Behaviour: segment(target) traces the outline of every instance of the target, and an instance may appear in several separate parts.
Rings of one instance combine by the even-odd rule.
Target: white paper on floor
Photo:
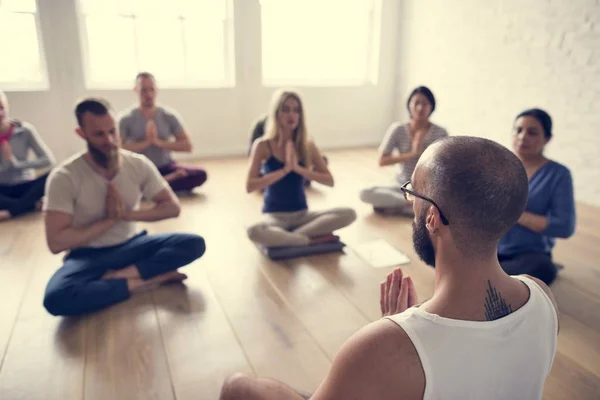
[[[380,239],[356,245],[353,249],[356,253],[373,267],[376,268],[382,268],[391,267],[399,265],[407,264],[411,261],[406,255],[395,248],[385,240]]]

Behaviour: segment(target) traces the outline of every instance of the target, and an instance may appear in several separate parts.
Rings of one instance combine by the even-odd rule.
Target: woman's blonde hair
[[[293,98],[300,104],[300,116],[298,125],[294,131],[292,137],[298,157],[298,162],[302,164],[305,168],[309,168],[311,164],[311,156],[309,150],[306,126],[306,121],[304,108],[299,94],[293,91],[280,89],[274,92],[271,101],[265,128],[265,139],[277,139],[279,132],[279,122],[277,116],[283,105],[288,98]]]

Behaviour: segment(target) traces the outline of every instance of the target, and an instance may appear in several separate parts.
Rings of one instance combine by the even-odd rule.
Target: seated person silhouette
[[[267,120],[265,136],[256,140],[253,145],[250,157],[251,163],[246,185],[247,192],[265,189],[263,212],[265,216],[263,221],[248,228],[248,236],[254,242],[265,247],[291,247],[338,241],[338,237],[333,235],[334,231],[349,225],[357,218],[354,210],[347,208],[340,208],[318,211],[309,211],[305,194],[304,179],[314,180],[324,185],[333,186],[334,180],[314,142],[308,139],[304,118],[305,111],[298,93],[282,90],[274,93],[271,105],[271,111]],[[261,175],[261,164],[264,170]]]
[[[15,120],[9,118],[9,105],[8,100],[4,92],[0,91],[0,221],[4,221],[41,208],[42,199],[44,195],[44,189],[49,172],[45,171],[38,175],[38,170],[50,169],[54,163],[54,158],[50,150],[43,141],[37,132],[34,126],[26,122]],[[35,157],[33,160],[29,158],[31,151]]]
[[[422,86],[414,89],[408,98],[407,103],[410,119],[407,123],[394,122],[388,129],[380,146],[380,152],[379,167],[397,164],[396,183],[392,186],[377,186],[361,190],[360,197],[362,201],[372,205],[375,212],[386,214],[396,214],[413,216],[412,206],[405,201],[400,188],[403,183],[409,180],[419,157],[426,148],[435,141],[448,135],[445,129],[428,121],[435,108],[436,103],[433,93],[426,87]],[[393,154],[395,150],[399,154]]]
[[[263,137],[265,133],[265,127],[267,119],[267,116],[261,116],[255,124],[251,136],[250,143],[248,151],[248,154],[250,154],[252,148],[252,144],[258,139]],[[311,186],[311,181],[307,179],[304,180],[306,186]],[[326,156],[323,156],[324,163],[328,165],[328,160]]]
[[[557,276],[557,267],[553,262],[551,253],[557,238],[568,238],[575,232],[576,216],[573,184],[571,174],[568,168],[558,162],[548,159],[544,154],[545,147],[552,138],[552,119],[545,111],[538,109],[530,109],[522,112],[515,119],[513,130],[513,151],[523,164],[527,173],[529,188],[527,207],[517,222],[500,241],[498,254],[501,265],[508,274],[529,274],[550,285]]]
[[[559,326],[558,311],[552,293],[542,281],[529,276],[509,276],[500,266],[497,255],[497,242],[518,220],[526,207],[528,188],[526,172],[518,158],[503,146],[483,138],[459,136],[442,139],[428,147],[420,157],[410,181],[401,190],[414,209],[413,242],[416,252],[425,263],[436,266],[435,289],[431,298],[419,305],[413,281],[396,268],[380,286],[380,306],[383,318],[369,324],[350,337],[333,360],[329,374],[312,395],[302,393],[277,380],[238,374],[233,375],[224,382],[220,398],[224,400],[242,399],[315,400],[351,399],[356,400],[441,399],[541,399],[545,381],[551,370],[556,350]]]
[[[154,76],[147,72],[137,74],[135,90],[139,98],[139,105],[122,112],[119,118],[119,127],[124,149],[143,154],[151,160],[176,192],[190,192],[195,188],[201,186],[207,179],[207,172],[201,168],[185,167],[180,165],[173,160],[171,152],[192,152],[192,144],[182,124],[181,117],[173,110],[155,103],[158,90]]]
[[[191,234],[175,233],[150,235],[136,229],[136,221],[157,221],[177,217],[180,212],[179,202],[166,180],[162,177],[153,163],[144,156],[120,148],[120,138],[110,105],[102,99],[88,98],[76,105],[75,113],[78,123],[77,134],[87,143],[87,151],[72,157],[55,168],[48,179],[45,206],[46,239],[51,252],[55,254],[67,251],[63,264],[48,281],[44,298],[44,307],[53,315],[76,315],[95,311],[126,300],[134,293],[168,282],[181,282],[187,277],[177,270],[201,257],[206,249],[203,237]],[[142,197],[153,200],[154,206],[148,209],[139,209]]]

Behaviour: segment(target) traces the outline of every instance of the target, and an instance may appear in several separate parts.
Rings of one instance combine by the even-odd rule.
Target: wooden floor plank
[[[277,290],[331,360],[334,358],[343,343],[353,334],[369,322],[366,316],[359,311],[333,284],[319,273],[319,269],[325,269],[333,267],[328,262],[331,258],[324,256],[315,256],[308,260],[304,258],[277,263],[267,261],[261,262],[262,270],[273,287]],[[327,307],[321,306],[327,303]],[[342,314],[345,318],[339,318]]]
[[[225,375],[238,370],[282,380],[301,390],[313,391],[324,377],[339,346],[360,326],[379,318],[379,283],[392,268],[372,268],[353,251],[357,244],[381,238],[409,256],[411,262],[401,268],[415,280],[420,302],[432,295],[434,270],[420,262],[412,246],[412,218],[379,216],[358,198],[361,188],[393,182],[394,168],[378,168],[375,149],[326,151],[336,182],[335,189],[315,184],[307,191],[311,209],[347,206],[357,210],[357,222],[338,232],[348,246],[343,252],[274,263],[266,258],[247,240],[246,227],[261,218],[262,195],[243,191],[248,159],[244,157],[208,160],[200,164],[209,171],[209,181],[193,196],[180,198],[183,210],[180,218],[142,226],[152,232],[187,232],[201,234],[207,242],[207,254],[183,270],[190,276],[185,286],[169,286],[137,296],[127,302],[81,318],[63,319],[49,316],[41,306],[44,286],[61,259],[48,253],[44,241],[41,214],[35,214],[0,226],[0,360],[0,399],[175,399],[216,398]],[[572,238],[558,241],[555,256],[565,267],[552,289],[561,309],[562,318],[556,360],[545,387],[544,399],[596,399],[600,390],[600,305],[600,277],[596,260],[600,254],[600,209],[578,204],[578,230]]]
[[[596,375],[590,373],[590,372],[568,357],[562,354],[558,354],[555,358],[551,372],[544,389],[544,400],[564,400],[568,399],[589,400],[597,400],[600,393],[600,378]]]
[[[43,293],[47,282],[61,261],[59,257],[45,252],[30,252],[31,257],[26,258],[27,262],[36,267],[18,316],[3,367],[0,373],[0,399],[21,400],[81,400],[83,396],[85,357],[85,338],[87,318],[56,318],[47,313],[42,306]],[[30,241],[26,249],[41,248],[44,244],[39,235],[37,239]]]
[[[0,303],[0,371],[2,370],[3,362],[20,308],[22,304],[35,265],[31,260],[35,255],[25,243],[32,243],[38,241],[40,234],[35,228],[35,222],[38,218],[30,218],[22,224],[15,220],[2,223],[0,230],[0,292],[2,299]]]
[[[107,399],[124,400],[144,399],[161,400],[175,399],[169,369],[157,319],[155,306],[150,293],[146,292],[134,296],[126,302],[90,315],[87,329],[86,344],[85,400]]]
[[[218,399],[223,381],[227,376],[236,372],[253,373],[246,359],[245,355],[226,318],[204,274],[200,269],[190,268],[185,270],[189,277],[187,285],[171,285],[160,288],[152,293],[157,308],[162,338],[165,346],[175,393],[178,400],[197,400],[200,394],[207,399]]]

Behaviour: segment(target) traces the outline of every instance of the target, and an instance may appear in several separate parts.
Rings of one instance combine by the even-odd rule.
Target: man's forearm
[[[329,186],[334,186],[334,180],[332,175],[328,173],[320,172],[312,170],[299,166],[296,168],[296,172],[301,175],[308,180],[315,181],[324,185]]]
[[[145,141],[137,142],[130,142],[123,144],[123,148],[130,151],[135,152],[140,152],[147,148],[150,144],[147,140],[143,140]]]
[[[247,183],[246,188],[247,192],[250,193],[257,190],[261,190],[285,177],[289,172],[284,170],[285,169],[281,169],[276,171],[268,173],[262,177],[250,178]]]
[[[66,250],[70,250],[76,248],[84,246],[92,240],[98,237],[114,226],[117,220],[108,219],[104,219],[83,227],[68,227],[52,237],[48,237],[48,244],[52,253],[56,254]]]
[[[166,141],[162,141],[162,140],[158,142],[157,146],[163,149],[165,149],[171,151],[187,152],[191,152],[192,148],[191,144],[190,142],[186,140],[182,141],[172,141],[174,142]]]
[[[411,152],[407,153],[404,153],[396,156],[394,155],[383,156],[380,158],[379,165],[381,166],[385,166],[403,163],[416,157],[418,156],[415,153]]]
[[[174,218],[178,216],[180,212],[180,206],[176,203],[168,202],[158,204],[151,208],[150,209],[136,210],[131,211],[125,215],[124,220],[129,221],[150,222],[162,220],[170,218]]]

